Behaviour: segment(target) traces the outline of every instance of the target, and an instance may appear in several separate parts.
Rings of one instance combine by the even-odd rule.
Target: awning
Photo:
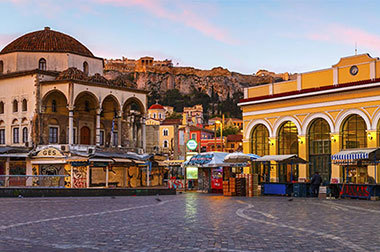
[[[349,149],[341,151],[331,156],[332,161],[353,161],[364,160],[375,161],[380,159],[380,148],[364,148],[362,149]]]
[[[103,162],[112,163],[115,162],[111,159],[107,158],[90,158],[89,161],[92,162]]]
[[[117,158],[113,158],[114,162],[119,163],[132,163],[134,162],[130,159]]]
[[[6,154],[0,154],[0,158],[3,157],[9,157],[22,158],[26,158],[30,155],[27,153],[8,153]]]
[[[224,162],[231,163],[245,163],[251,161],[255,159],[260,158],[260,156],[253,154],[247,154],[240,152],[233,152],[235,153],[231,153],[225,156],[224,161]]]
[[[224,152],[206,152],[204,153],[200,153],[191,157],[189,161],[185,162],[186,167],[188,165],[198,166],[200,168],[208,168],[225,167],[229,167],[232,165],[228,163],[223,162],[226,155],[228,155],[228,153]]]
[[[184,160],[166,160],[164,161],[163,161],[166,165],[171,166],[181,166],[184,162]]]
[[[257,162],[267,162],[274,161],[278,163],[300,164],[304,164],[308,163],[307,161],[301,158],[294,154],[292,155],[266,155],[256,159],[252,161]]]
[[[67,163],[65,159],[54,159],[52,160],[33,160],[32,159],[31,164],[63,164]]]

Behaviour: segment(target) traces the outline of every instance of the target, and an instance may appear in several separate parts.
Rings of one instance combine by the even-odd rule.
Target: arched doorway
[[[144,117],[145,113],[145,108],[143,104],[139,99],[135,98],[130,98],[123,104],[123,119],[124,123],[122,125],[122,131],[124,135],[122,145],[128,147],[134,148],[139,147],[143,147],[142,135],[143,135],[142,131],[144,126],[142,122],[142,118]]]
[[[78,127],[79,135],[79,143],[82,144],[94,145],[96,142],[95,136],[96,126],[96,116],[99,109],[99,103],[97,97],[92,93],[85,91],[78,95],[75,99],[74,106],[74,126]]]
[[[91,132],[89,127],[85,126],[83,126],[80,131],[80,144],[86,145],[90,145],[91,141]]]
[[[261,156],[269,155],[269,132],[265,125],[261,124],[258,124],[253,128],[250,139],[251,153]],[[259,181],[262,182],[269,182],[269,180],[270,166],[263,164],[262,166],[260,163],[254,162],[253,166],[254,170],[254,173],[258,173],[259,175]]]
[[[322,178],[324,182],[329,182],[331,174],[331,149],[330,128],[328,122],[322,118],[318,118],[312,122],[308,132],[309,159],[309,174],[310,178],[317,170]]]
[[[285,121],[281,126],[278,133],[278,154],[281,155],[298,154],[298,131],[296,125],[290,121]],[[298,180],[298,165],[285,164],[281,164],[277,167],[279,168],[278,173],[280,183],[289,182]]]

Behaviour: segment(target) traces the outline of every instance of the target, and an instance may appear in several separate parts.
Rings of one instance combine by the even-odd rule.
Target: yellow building
[[[266,155],[295,154],[307,160],[310,164],[301,165],[294,175],[298,181],[308,180],[315,171],[319,171],[325,181],[340,183],[348,176],[353,183],[367,183],[371,177],[379,181],[379,168],[362,160],[353,160],[352,165],[344,167],[330,160],[333,155],[345,150],[349,157],[355,159],[352,155],[356,153],[369,153],[372,148],[379,147],[380,91],[380,60],[367,54],[363,54],[341,58],[339,62],[330,68],[298,74],[296,79],[292,80],[250,87],[244,90],[244,98],[239,104],[243,109],[244,132],[243,147],[245,153],[253,153],[261,156]],[[270,171],[271,181],[284,182],[288,181],[289,166],[273,166]]]

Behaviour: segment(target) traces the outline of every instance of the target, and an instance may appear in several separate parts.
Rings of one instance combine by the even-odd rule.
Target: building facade
[[[244,90],[244,98],[239,104],[243,109],[244,132],[244,152],[260,155],[295,154],[307,160],[310,164],[300,165],[297,172],[298,181],[308,180],[315,171],[319,171],[325,181],[333,183],[341,183],[347,175],[351,177],[351,181],[357,183],[367,183],[370,176],[379,182],[379,168],[372,164],[360,163],[347,167],[331,162],[331,156],[341,151],[360,150],[379,147],[380,91],[380,62],[378,58],[373,58],[366,54],[341,58],[338,63],[330,68],[299,74],[295,80],[286,81],[249,87]],[[270,171],[270,179],[274,182],[286,182],[290,167],[273,166]]]
[[[42,157],[44,165],[55,164],[55,156],[50,154],[54,152],[62,164],[70,164],[65,158],[72,155],[73,151],[91,152],[97,148],[102,149],[132,151],[140,154],[144,153],[146,139],[145,126],[147,95],[146,91],[136,89],[131,83],[114,82],[103,77],[103,59],[93,55],[91,51],[75,39],[69,36],[46,27],[44,30],[28,33],[18,38],[3,48],[0,53],[0,87],[2,91],[0,95],[0,146],[5,150],[12,148],[23,148],[30,151],[30,155],[23,157],[19,154],[17,158],[10,155],[3,154],[3,174],[10,174],[10,164],[13,158],[17,162],[23,174],[34,174],[32,170],[38,170],[37,159],[39,152],[50,148],[50,152]],[[63,165],[55,172],[63,175]],[[40,169],[36,174],[42,174]]]

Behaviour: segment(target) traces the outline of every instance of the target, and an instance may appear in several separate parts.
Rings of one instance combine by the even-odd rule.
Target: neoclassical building
[[[332,161],[332,155],[345,151],[349,155],[341,158],[355,158],[349,153],[369,153],[372,149],[380,146],[379,132],[380,126],[380,59],[371,57],[367,54],[361,54],[342,58],[330,68],[298,74],[296,79],[282,82],[259,85],[245,89],[244,98],[239,104],[243,109],[244,132],[244,152],[261,155],[295,154],[307,160],[309,164],[299,166],[298,171],[294,171],[293,175],[300,181],[304,181],[310,178],[314,171],[319,171],[324,179],[333,183],[341,183],[347,172],[353,183],[367,183],[370,176],[379,181],[379,168],[372,164],[356,159],[351,164],[344,166]],[[289,181],[289,166],[272,166],[270,170],[270,180],[274,182],[282,182]]]
[[[109,151],[116,150],[131,151],[142,154],[145,149],[145,119],[147,99],[147,91],[138,90],[132,82],[119,78],[110,81],[103,76],[103,59],[95,56],[88,48],[72,37],[45,27],[45,29],[26,34],[18,38],[3,48],[0,52],[0,147],[3,152],[15,147],[31,150],[42,150],[46,147],[56,149],[53,152],[67,158],[61,161],[62,165],[56,169],[58,174],[63,174],[63,166],[67,164],[70,171],[70,163],[66,159],[71,156],[75,150],[89,153],[96,148]],[[20,174],[32,174],[33,164],[54,164],[54,162],[38,161],[29,154],[22,159],[19,154],[17,158],[11,155],[1,154],[8,161],[0,163],[0,174],[12,174],[12,162],[17,163],[17,169],[13,173],[18,175],[20,169],[24,170]],[[50,155],[44,155],[48,158],[55,158]],[[42,174],[40,169],[36,174]]]

